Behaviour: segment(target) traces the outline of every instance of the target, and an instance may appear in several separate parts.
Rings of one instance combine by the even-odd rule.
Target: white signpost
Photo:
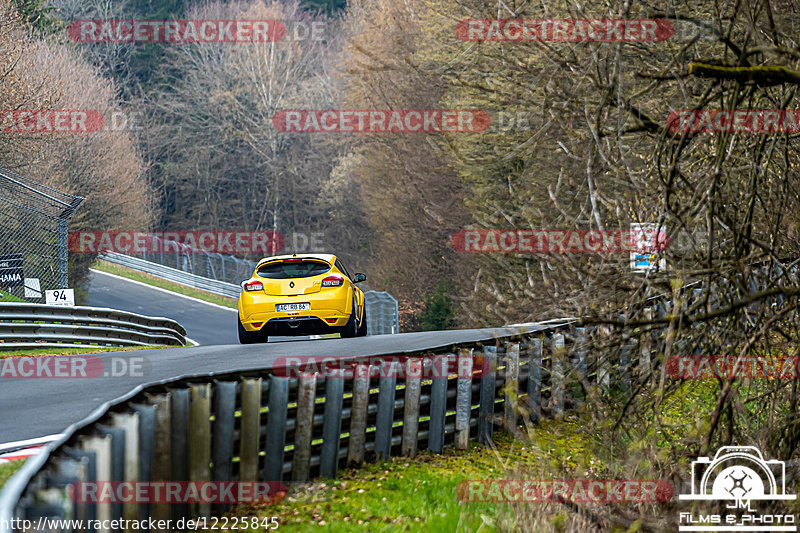
[[[653,223],[630,223],[630,230],[633,234],[635,239],[634,244],[636,249],[630,253],[630,259],[631,269],[633,272],[644,273],[651,271],[662,271],[666,270],[666,258],[659,259],[659,251],[663,249],[666,245],[664,231],[658,229],[658,225]]]
[[[58,289],[54,290],[46,290],[46,305],[74,306],[74,289]]]

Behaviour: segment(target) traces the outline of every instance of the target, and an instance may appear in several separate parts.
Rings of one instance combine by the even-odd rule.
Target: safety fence
[[[168,267],[201,277],[220,282],[237,285],[242,281],[249,278],[257,266],[257,262],[240,258],[227,254],[215,253],[198,249],[182,244],[176,253],[164,253],[163,249],[169,249],[163,239],[157,236],[153,236],[153,248],[162,251],[156,252],[151,251],[131,252],[130,256]]]
[[[182,346],[186,344],[186,330],[175,321],[165,318],[147,316],[104,308],[52,306],[40,304],[0,302],[0,350],[55,347],[62,348],[85,348],[89,346]]]
[[[0,292],[0,299],[9,299],[4,293],[18,299],[44,299],[44,291],[68,287],[68,223],[85,198],[68,194],[32,181],[6,169],[0,168]]]

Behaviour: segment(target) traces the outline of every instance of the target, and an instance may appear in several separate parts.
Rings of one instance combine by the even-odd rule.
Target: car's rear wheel
[[[260,331],[252,332],[247,331],[243,326],[240,319],[237,316],[238,332],[238,337],[240,344],[252,344],[262,342],[267,342],[267,336],[262,334]]]
[[[349,338],[357,336],[358,332],[357,317],[356,319],[357,307],[355,299],[353,302],[352,312],[345,326],[342,328],[341,335],[342,338]]]
[[[367,336],[367,320],[366,309],[365,305],[362,309],[362,314],[361,323],[358,328],[357,332],[357,336]]]

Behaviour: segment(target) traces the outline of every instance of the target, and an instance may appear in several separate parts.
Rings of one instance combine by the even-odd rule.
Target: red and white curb
[[[57,434],[38,438],[21,441],[0,444],[0,465],[13,461],[19,460],[23,460],[36,455],[49,443],[61,437],[63,435]]]

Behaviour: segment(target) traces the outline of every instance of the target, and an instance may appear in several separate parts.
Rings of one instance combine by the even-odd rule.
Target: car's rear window
[[[303,260],[301,261],[276,261],[267,263],[258,267],[257,274],[261,277],[271,279],[282,279],[312,277],[326,272],[332,267],[327,263],[315,260]]]

